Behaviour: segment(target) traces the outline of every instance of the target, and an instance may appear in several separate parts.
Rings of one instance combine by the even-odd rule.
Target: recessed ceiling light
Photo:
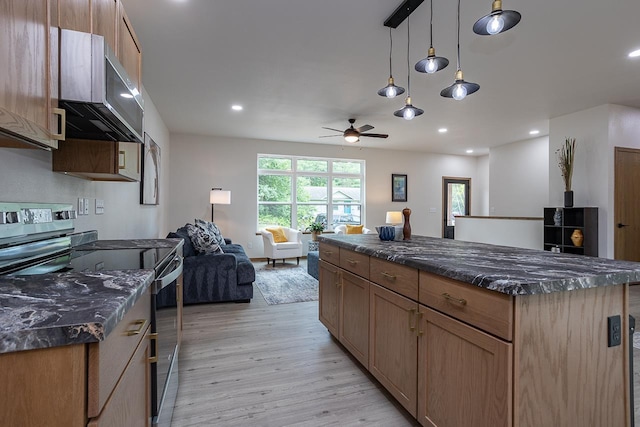
[[[445,133],[449,130],[446,128],[439,128],[438,131],[440,133]]]
[[[636,50],[635,50],[629,53],[628,56],[631,58],[640,57],[640,49]]]
[[[469,149],[465,151],[467,152],[465,153],[470,154],[474,152],[474,150],[470,149]]]
[[[532,130],[528,133],[531,135],[536,135],[540,133],[540,131],[538,130]]]
[[[242,111],[243,109],[244,108],[240,105],[235,104],[237,105],[232,105],[232,110],[237,111]]]

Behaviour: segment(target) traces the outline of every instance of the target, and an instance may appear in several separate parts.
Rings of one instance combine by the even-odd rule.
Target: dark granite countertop
[[[0,353],[103,341],[151,284],[155,274],[152,269],[116,270],[111,271],[54,273],[30,276],[0,276]],[[84,244],[84,249],[108,249],[171,248],[181,244],[181,239],[142,239],[138,240],[101,240]]]
[[[409,241],[381,241],[377,235],[339,235],[329,236],[321,235],[320,241],[450,278],[488,289],[512,295],[526,295],[558,292],[640,281],[640,263],[622,261],[537,250],[526,249],[420,236],[413,236]]]

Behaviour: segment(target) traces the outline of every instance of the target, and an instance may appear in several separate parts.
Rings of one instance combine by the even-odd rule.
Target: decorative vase
[[[579,229],[575,229],[572,234],[571,236],[571,240],[576,247],[581,247],[583,243],[584,237],[582,231]]]
[[[379,236],[380,240],[386,241],[390,241],[394,240],[395,236],[395,227],[391,226],[379,226],[381,227],[376,227],[378,228]]]
[[[317,231],[312,231],[312,241],[317,241],[318,236],[323,232]]]
[[[562,211],[560,208],[556,208],[555,212],[553,216],[554,225],[557,226],[561,226],[562,224]]]
[[[402,213],[404,217],[403,238],[404,236],[403,240],[410,240],[411,238],[411,228],[409,220],[409,218],[411,214],[411,210],[407,207],[403,209]]]
[[[573,191],[565,191],[564,194],[564,207],[573,207]]]

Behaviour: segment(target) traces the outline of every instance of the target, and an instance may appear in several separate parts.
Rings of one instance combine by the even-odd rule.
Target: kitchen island
[[[564,254],[416,236],[408,241],[381,241],[374,235],[320,237],[320,320],[344,347],[424,426],[629,426],[631,409],[629,353],[628,284],[640,281],[640,264]]]

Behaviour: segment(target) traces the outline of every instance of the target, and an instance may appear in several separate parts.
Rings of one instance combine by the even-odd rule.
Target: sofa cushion
[[[197,253],[192,243],[185,225],[174,232],[170,232],[167,236],[167,238],[179,238],[183,239],[184,243],[183,248],[183,256],[186,257],[195,256]]]
[[[198,253],[211,253],[215,254],[224,253],[215,237],[207,230],[201,226],[188,224],[186,227],[190,239],[194,247]]]
[[[255,281],[255,269],[251,261],[246,254],[242,246],[238,244],[230,244],[225,247],[225,252],[231,254],[236,257],[237,265],[237,283],[242,284],[251,283]]]
[[[273,236],[275,244],[276,243],[281,243],[288,242],[288,240],[285,234],[283,229],[280,227],[276,227],[278,228],[266,228],[266,231],[270,232]]]
[[[213,236],[220,246],[226,245],[226,242],[219,229],[215,223],[207,221],[200,219],[195,219],[195,225],[204,229],[208,231]]]

